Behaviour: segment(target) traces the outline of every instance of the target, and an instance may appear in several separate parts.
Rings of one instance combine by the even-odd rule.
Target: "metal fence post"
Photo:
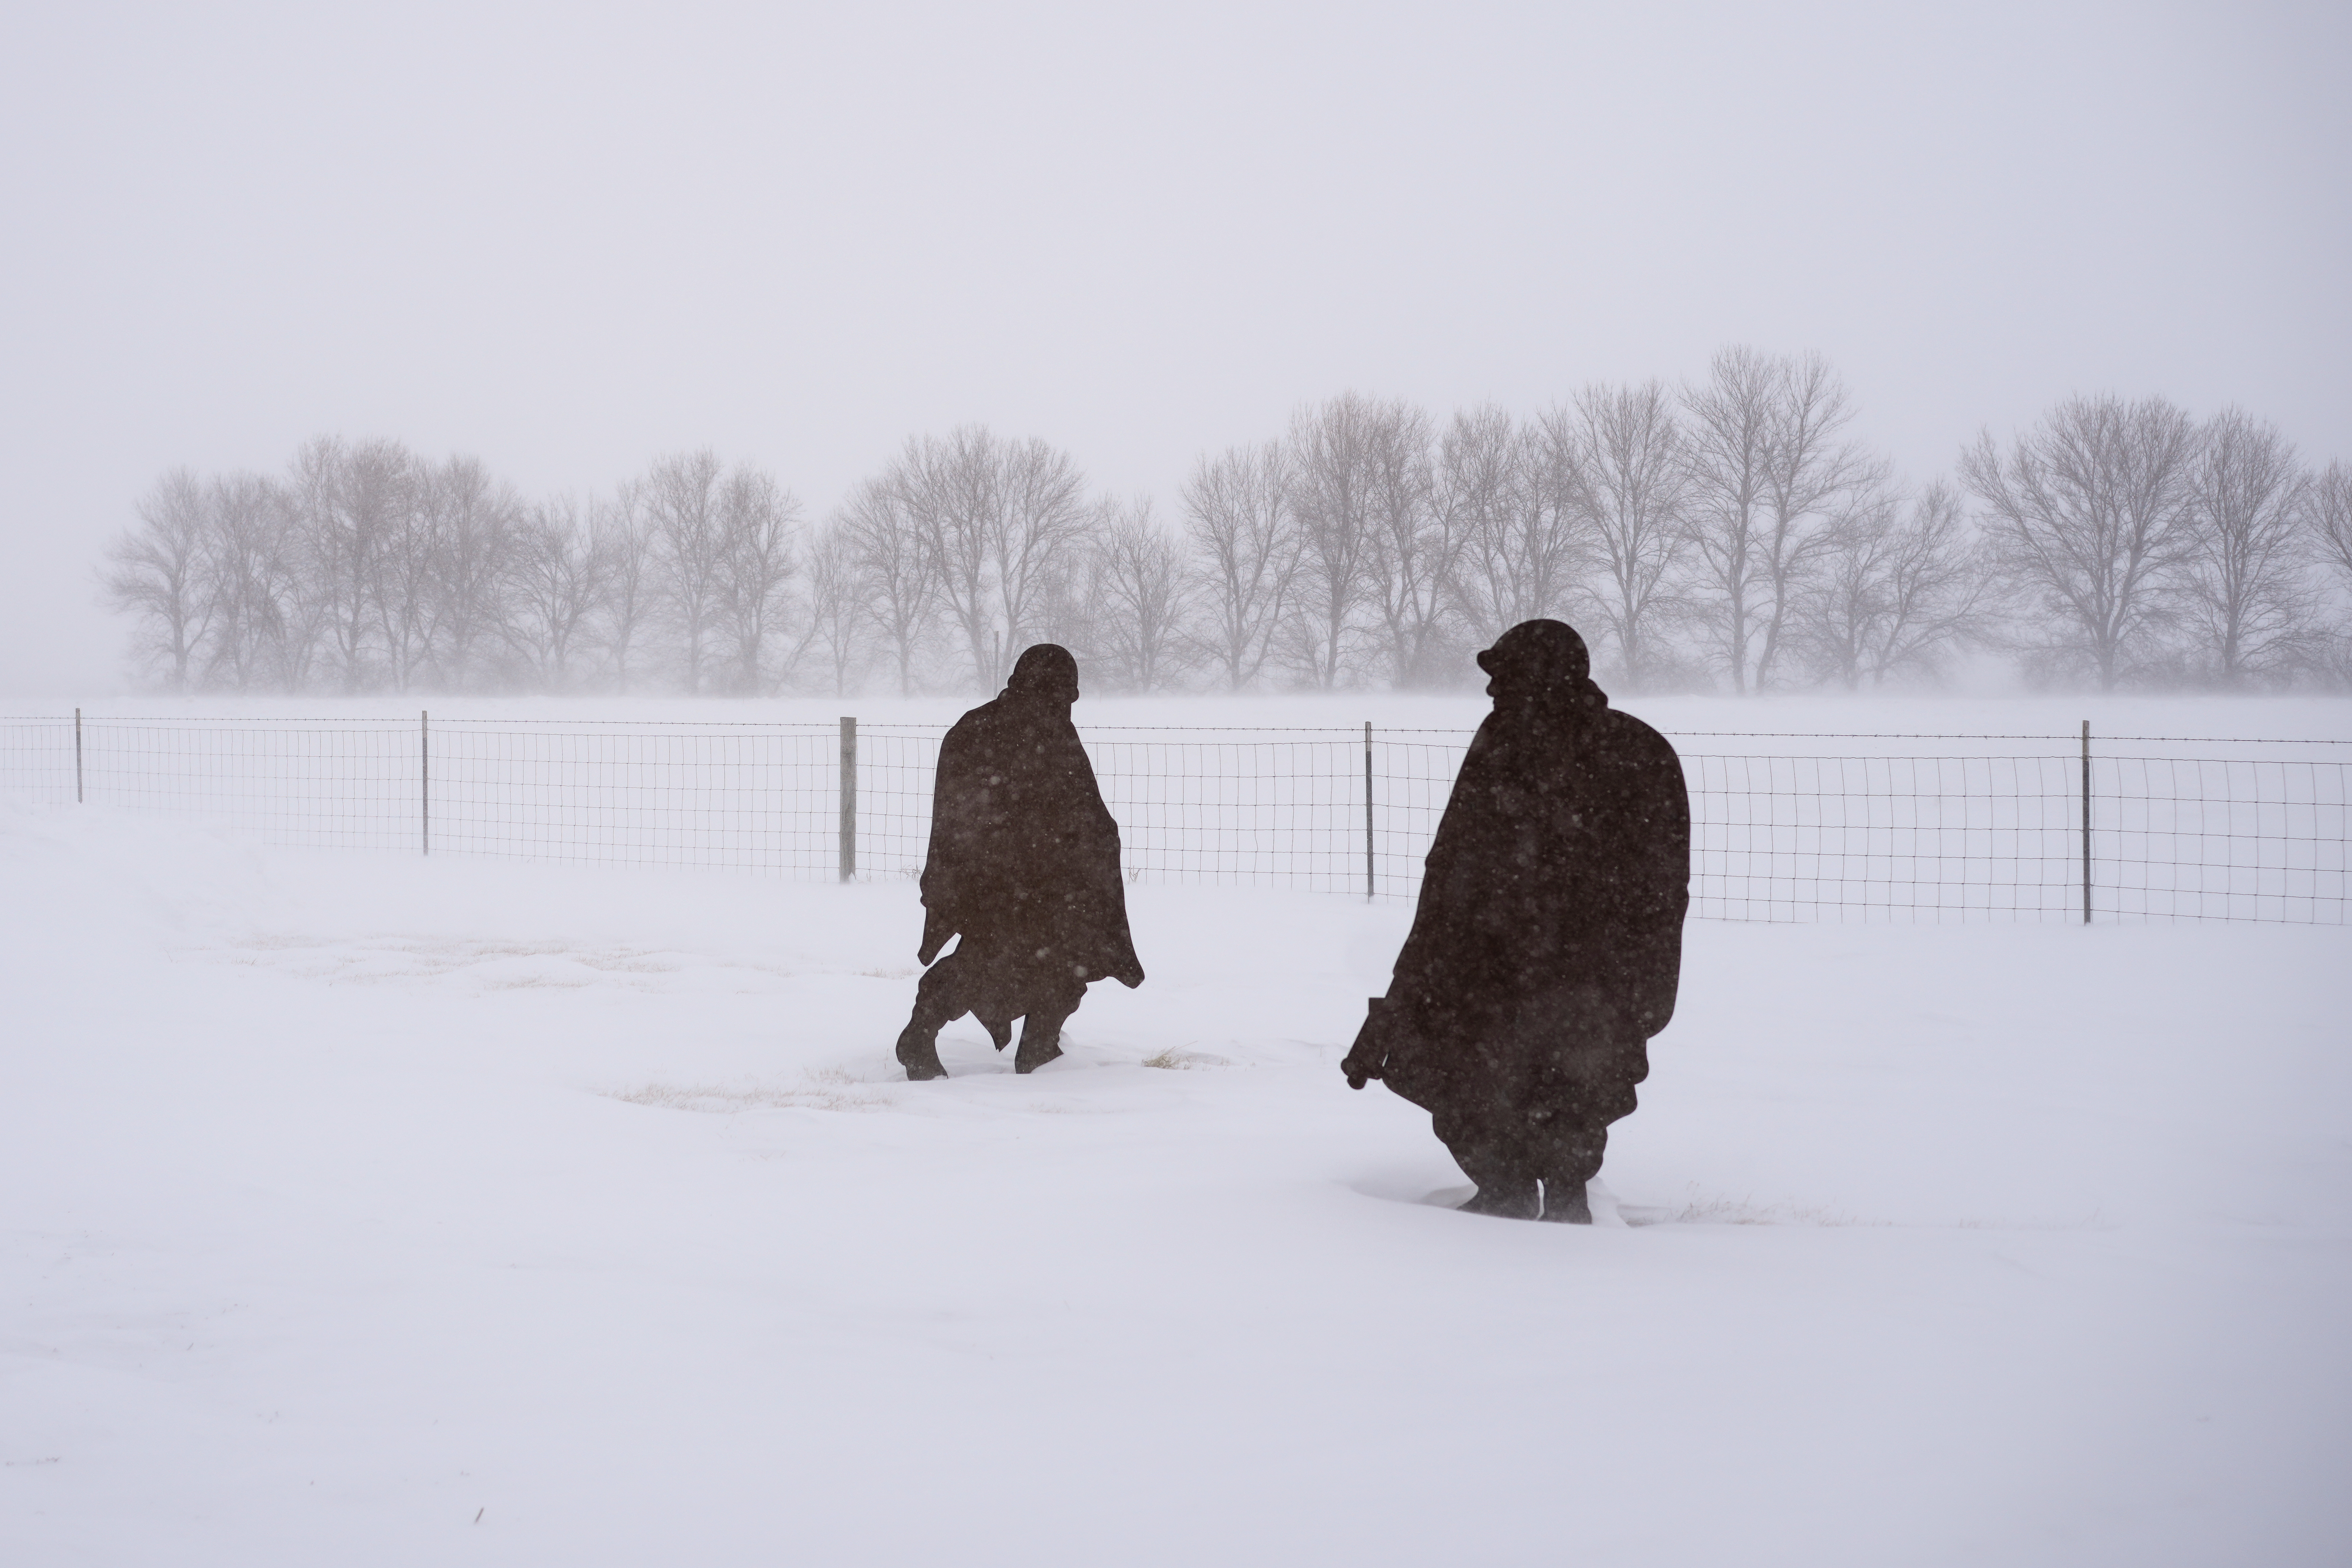
[[[2082,889],[2083,893],[2083,924],[2092,923],[2092,815],[2090,739],[2090,723],[2084,719],[2081,727]]]
[[[1364,819],[1366,897],[1369,904],[1374,900],[1374,868],[1372,723],[1367,721],[1364,729],[1365,816]]]
[[[846,716],[840,718],[838,872],[841,882],[849,883],[856,879],[857,752],[856,718]]]
[[[430,857],[430,775],[429,754],[429,712],[420,710],[420,791],[422,854]]]
[[[78,805],[84,803],[83,737],[82,729],[82,711],[78,706],[74,713],[74,734],[76,781],[76,796]]]

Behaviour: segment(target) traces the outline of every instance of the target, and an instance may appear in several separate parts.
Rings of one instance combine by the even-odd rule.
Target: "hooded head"
[[[1590,710],[1606,707],[1606,696],[1590,679],[1590,658],[1585,643],[1573,628],[1555,619],[1526,621],[1507,630],[1493,647],[1476,655],[1478,666],[1491,676],[1486,691],[1499,700],[1528,700]]]
[[[1052,700],[1066,705],[1075,702],[1080,694],[1076,662],[1068,650],[1055,644],[1042,644],[1031,646],[1019,656],[1008,679],[1006,693],[1040,700]]]

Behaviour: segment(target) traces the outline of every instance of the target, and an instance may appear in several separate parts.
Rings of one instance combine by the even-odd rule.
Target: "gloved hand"
[[[927,967],[932,963],[940,950],[958,932],[952,921],[936,910],[927,910],[924,932],[918,952],[919,962]]]
[[[1382,1077],[1388,1049],[1389,1004],[1385,998],[1370,998],[1368,1002],[1368,1016],[1349,1052],[1339,1065],[1350,1089],[1360,1089],[1368,1080]]]

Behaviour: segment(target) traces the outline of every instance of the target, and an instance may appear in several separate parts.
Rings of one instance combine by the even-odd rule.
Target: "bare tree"
[[[1002,507],[993,438],[982,427],[965,426],[945,437],[912,437],[887,479],[903,496],[940,605],[952,619],[964,642],[976,689],[992,690],[1003,657],[1003,633],[996,625],[990,580],[995,517]]]
[[[1979,500],[1992,558],[2027,599],[2042,630],[2021,646],[2037,660],[2088,667],[2103,690],[2112,690],[2147,654],[2163,617],[2162,585],[2186,542],[2199,441],[2195,425],[2184,412],[2159,397],[2131,403],[2103,395],[2062,402],[2003,453],[1988,431],[1961,456],[1961,477]]]
[[[1063,553],[1087,538],[1090,517],[1085,502],[1083,477],[1069,456],[1036,438],[1000,445],[997,458],[1002,478],[995,488],[1000,504],[992,520],[990,552],[1004,638],[1000,667],[985,675],[983,689],[1002,681],[1033,626],[1032,605],[1055,576]]]
[[[375,616],[386,675],[394,690],[407,692],[434,651],[443,604],[437,580],[443,552],[445,517],[436,490],[437,470],[412,456],[396,488],[379,538],[373,577]]]
[[[445,689],[463,689],[480,682],[484,672],[478,667],[488,650],[503,646],[523,506],[509,486],[493,478],[478,458],[455,457],[422,473],[423,510],[430,519],[432,658]]]
[[[1767,522],[1761,576],[1769,596],[1753,679],[1759,689],[1770,683],[1791,616],[1810,570],[1845,500],[1856,492],[1885,482],[1885,470],[1842,437],[1853,417],[1846,390],[1820,355],[1780,360],[1769,419],[1765,488]]]
[[[2343,586],[2352,590],[2352,467],[2338,459],[2315,477],[2305,495],[2305,510],[2311,539],[2322,561],[2344,577]]]
[[[1769,613],[1769,588],[1766,542],[1774,400],[1780,375],[1776,363],[1753,349],[1735,345],[1717,352],[1706,384],[1687,389],[1683,395],[1690,478],[1685,534],[1693,555],[1697,623],[1708,633],[1712,654],[1743,694],[1748,688],[1753,651]]]
[[[341,463],[341,442],[320,436],[303,443],[289,465],[285,486],[298,535],[309,596],[314,601],[320,627],[320,659],[333,666],[339,682],[346,691],[352,689],[349,650],[353,640],[345,628],[351,595],[348,590],[350,563],[339,547],[342,542],[332,521],[333,496]]]
[[[815,647],[823,654],[835,696],[847,696],[864,642],[863,634],[867,620],[870,587],[862,569],[857,542],[845,522],[837,521],[818,533],[806,551],[807,610],[809,632]]]
[[[165,670],[173,689],[184,690],[219,605],[213,571],[211,509],[205,485],[192,471],[183,468],[167,473],[138,505],[139,526],[118,538],[107,550],[108,565],[102,580],[107,600],[113,608],[139,616],[142,651]]]
[[[786,609],[786,588],[797,568],[793,538],[800,513],[799,501],[770,475],[751,468],[737,468],[719,487],[718,519],[720,539],[716,565],[717,618],[731,644],[732,684],[739,692],[755,695],[767,688],[768,666]],[[805,637],[779,660],[778,677],[786,673],[806,646]]]
[[[1770,683],[1803,581],[1844,496],[1878,478],[1874,466],[1842,435],[1853,415],[1843,384],[1821,356],[1777,357],[1734,346],[1717,354],[1708,383],[1684,395],[1691,476],[1686,537],[1694,552],[1698,622],[1709,632],[1713,655],[1741,693]]]
[[[204,549],[214,611],[202,655],[202,679],[205,685],[245,691],[266,680],[272,672],[273,608],[268,565],[271,552],[271,485],[258,475],[240,474],[214,479],[204,484]]]
[[[901,696],[913,694],[914,663],[931,625],[939,595],[936,561],[927,545],[910,491],[918,479],[903,461],[882,475],[862,482],[845,503],[836,525],[869,616],[891,652]]]
[[[1084,536],[1055,553],[1040,574],[1031,595],[1022,643],[1048,642],[1065,647],[1076,657],[1089,689],[1122,687],[1123,673],[1108,662],[1105,651],[1108,616],[1101,598],[1106,590],[1102,576],[1106,563],[1104,541]]]
[[[1878,479],[1877,469],[1843,435],[1854,416],[1843,384],[1820,354],[1777,358],[1744,347],[1717,352],[1706,385],[1683,394],[1692,476],[1687,537],[1694,551],[1696,612],[1735,691],[1751,691],[1770,683],[1805,577],[1845,496]]]
[[[1183,671],[1191,585],[1178,543],[1156,522],[1148,499],[1123,507],[1105,502],[1089,578],[1097,617],[1095,650],[1097,658],[1110,667],[1113,684],[1123,689],[1147,693],[1171,689]]]
[[[1659,668],[1660,621],[1672,601],[1670,584],[1685,543],[1685,503],[1694,480],[1669,392],[1661,382],[1635,385],[1589,384],[1569,406],[1548,415],[1542,424],[1546,483],[1565,492],[1591,541],[1595,570],[1585,580],[1585,599],[1615,647],[1623,679],[1637,690],[1654,680]],[[1572,558],[1562,545],[1563,566]]]
[[[1084,535],[1087,521],[1082,479],[1070,458],[1039,440],[1002,441],[982,426],[964,426],[944,438],[914,438],[887,479],[901,491],[929,563],[935,590],[963,637],[977,687],[984,691],[1000,685],[1067,563],[1061,554]]]
[[[1443,651],[1451,611],[1451,591],[1464,540],[1459,513],[1439,504],[1431,456],[1432,432],[1427,414],[1400,401],[1373,405],[1369,431],[1366,500],[1370,526],[1365,576],[1369,598],[1379,617],[1391,681],[1399,688],[1426,686],[1444,678]]]
[[[1312,687],[1335,689],[1351,666],[1374,546],[1373,493],[1378,483],[1381,409],[1371,401],[1351,393],[1293,416],[1288,447],[1292,508],[1301,542],[1301,561],[1296,582],[1297,614],[1285,625],[1284,657]]]
[[[642,494],[655,539],[654,576],[661,613],[677,637],[683,687],[688,695],[700,695],[720,623],[725,534],[719,513],[722,468],[715,453],[707,448],[658,460],[647,472]]]
[[[660,595],[656,528],[642,481],[632,479],[619,484],[610,503],[590,507],[591,549],[599,586],[596,634],[604,648],[616,690],[628,691],[633,658],[658,610]]]
[[[2315,663],[2322,679],[2339,688],[2352,687],[2352,468],[2339,459],[2314,477],[2305,495],[2305,533],[2319,565],[2334,579],[2335,595],[2321,599],[2323,622],[2316,642]]]
[[[2306,507],[2312,482],[2277,427],[2230,408],[2206,423],[2190,487],[2192,497],[2175,578],[2200,678],[2229,689],[2291,674],[2315,636],[2315,596],[2307,580]]]
[[[533,508],[515,532],[512,554],[511,606],[502,624],[503,634],[531,671],[534,683],[542,690],[565,691],[574,685],[573,662],[590,636],[593,618],[605,595],[612,559],[583,521],[579,505],[569,498],[558,498]]]
[[[1856,496],[1832,529],[1822,552],[1822,571],[1805,588],[1790,623],[1790,647],[1813,673],[1855,689],[1866,678],[1874,688],[1906,668],[1933,674],[1945,653],[1977,635],[1984,626],[1992,577],[1977,555],[1959,495],[1939,480],[1917,494],[1907,508],[1892,485],[1877,484]]]
[[[1561,612],[1572,589],[1581,541],[1569,477],[1552,459],[1568,457],[1536,428],[1521,429],[1503,410],[1487,406],[1455,416],[1439,443],[1436,468],[1437,506],[1446,513],[1460,544],[1454,561],[1452,602],[1465,631],[1481,643],[1490,643],[1514,625]]]
[[[1202,457],[1181,489],[1187,532],[1192,553],[1192,585],[1201,617],[1196,636],[1206,654],[1223,671],[1228,689],[1238,692],[1259,678],[1290,608],[1300,563],[1300,542],[1290,510],[1288,466],[1279,443],[1233,448],[1215,458]]]
[[[304,567],[289,500],[281,487],[263,476],[233,473],[208,486],[213,581],[218,612],[205,661],[206,681],[242,690],[274,685],[298,690],[306,681],[310,648],[318,629],[304,600]]]
[[[339,686],[348,694],[372,686],[382,621],[385,564],[395,532],[407,528],[414,466],[412,456],[396,441],[367,441],[351,447],[333,437],[317,437],[301,447],[293,465],[291,485],[327,645]]]

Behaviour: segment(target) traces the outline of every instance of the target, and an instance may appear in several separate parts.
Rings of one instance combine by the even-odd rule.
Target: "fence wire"
[[[2093,766],[2094,910],[2129,919],[2210,919],[2337,924],[2346,922],[2347,765],[2340,763],[2095,756]]]
[[[724,868],[806,880],[840,873],[841,732],[831,724],[142,720],[0,718],[0,791],[25,803],[98,803],[214,823],[271,843],[589,864]],[[2042,754],[1871,756],[1683,752],[1694,822],[1692,913],[1703,919],[1787,921],[2079,921],[2083,911],[2083,782],[2079,752],[2055,737]],[[1250,885],[1409,900],[1470,736],[1458,732],[1123,730],[1081,728],[1135,882]],[[2094,755],[2091,766],[2091,909],[2098,921],[2214,920],[2347,924],[2347,787],[2352,762]],[[861,880],[919,876],[926,852],[939,731],[877,724],[856,731],[856,866]]]
[[[838,776],[835,732],[827,726],[770,726],[710,729],[635,727],[577,730],[436,722],[429,731],[433,853],[580,863],[727,868],[814,879],[835,871],[834,829]]]

